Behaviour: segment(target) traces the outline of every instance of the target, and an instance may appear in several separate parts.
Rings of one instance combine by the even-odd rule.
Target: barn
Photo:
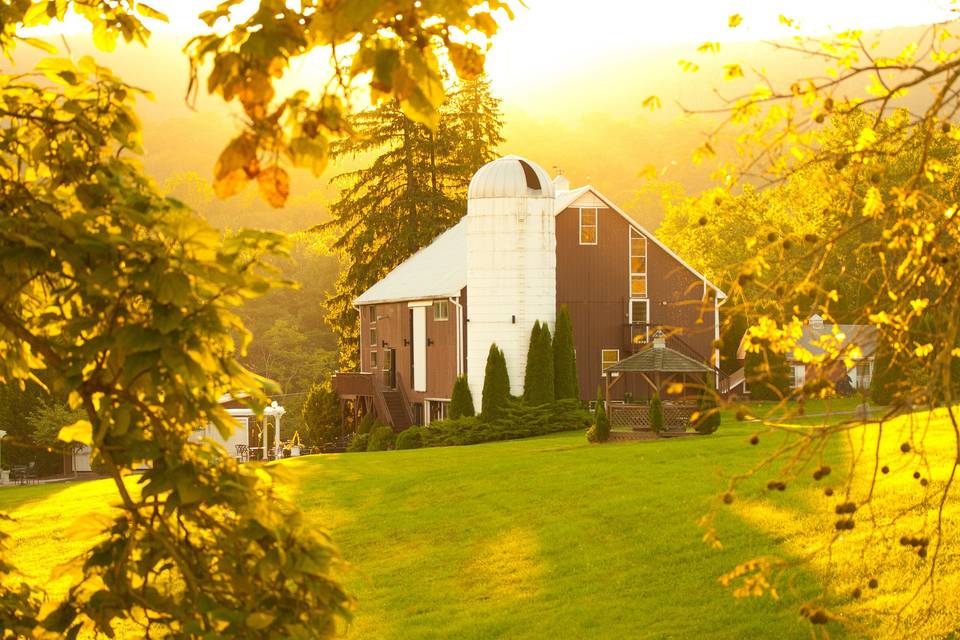
[[[668,348],[715,369],[720,307],[726,295],[592,185],[571,188],[565,176],[550,177],[540,165],[515,155],[490,161],[475,174],[469,187],[466,216],[354,300],[360,326],[360,370],[335,374],[333,384],[346,414],[371,413],[398,430],[444,418],[456,377],[466,375],[476,404],[480,401],[487,353],[493,342],[505,353],[513,394],[521,395],[529,337],[535,321],[546,322],[553,332],[558,310],[566,305],[572,319],[581,399],[594,398],[606,370],[640,350],[652,347],[652,335],[661,332]],[[647,380],[625,378],[610,388],[616,399],[647,397],[651,391]]]

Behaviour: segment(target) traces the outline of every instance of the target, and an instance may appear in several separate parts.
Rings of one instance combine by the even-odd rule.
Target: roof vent
[[[570,191],[570,183],[568,179],[564,175],[560,174],[553,179],[553,183],[557,192],[566,191]]]
[[[812,328],[817,329],[823,329],[823,318],[817,314],[813,314],[809,319],[809,324]]]

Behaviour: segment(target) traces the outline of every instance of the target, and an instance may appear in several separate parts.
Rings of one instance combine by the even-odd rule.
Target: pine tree
[[[611,429],[609,418],[606,411],[602,388],[598,386],[594,423],[588,430],[587,437],[590,442],[600,443],[608,441]]]
[[[538,351],[540,344],[541,325],[538,319],[534,325],[531,331],[528,348],[524,379],[524,393],[523,397],[526,402],[530,402],[532,397],[535,393],[534,387],[538,378],[542,377],[542,360],[538,358]]]
[[[489,351],[485,371],[485,377],[482,392],[481,418],[486,421],[492,421],[499,417],[505,411],[510,399],[510,389],[509,376],[504,355],[496,344],[492,344]]]
[[[885,406],[892,403],[896,391],[895,384],[898,378],[902,373],[892,366],[890,349],[881,343],[875,351],[870,390],[870,398],[876,405]]]
[[[662,402],[658,393],[655,393],[649,403],[648,411],[651,429],[655,434],[659,434],[664,428],[665,419],[664,415]]]
[[[341,189],[339,198],[330,208],[331,220],[315,229],[332,235],[337,239],[331,244],[343,264],[333,295],[327,299],[328,321],[338,335],[340,367],[354,369],[358,362],[358,327],[353,300],[398,265],[453,225],[465,214],[467,188],[474,173],[484,164],[495,158],[496,147],[503,141],[500,135],[502,123],[498,100],[491,95],[487,80],[477,79],[457,86],[441,110],[440,124],[434,131],[405,117],[396,103],[386,103],[354,117],[351,123],[357,134],[332,146],[331,156],[334,161],[373,155],[374,159],[368,166],[336,176],[333,181]]]
[[[761,353],[747,352],[744,363],[746,379],[752,400],[766,400],[779,401],[789,393],[791,373],[785,356],[769,349]]]
[[[456,380],[453,388],[449,410],[449,417],[452,419],[475,415],[475,409],[472,395],[467,380],[466,376],[460,376]]]
[[[562,305],[557,318],[553,343],[554,378],[555,400],[579,397],[572,324],[567,307]]]

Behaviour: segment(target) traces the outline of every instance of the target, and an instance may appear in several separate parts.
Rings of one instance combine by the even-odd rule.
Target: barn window
[[[449,317],[449,302],[444,300],[433,301],[433,319],[436,321],[446,321]]]
[[[580,208],[580,245],[597,245],[598,216],[598,209],[594,208]]]
[[[646,298],[648,294],[647,285],[647,239],[637,230],[631,227],[630,232],[630,290],[631,298]]]
[[[602,367],[601,371],[603,371],[619,362],[619,349],[603,349],[601,353]],[[617,375],[615,372],[613,375]]]

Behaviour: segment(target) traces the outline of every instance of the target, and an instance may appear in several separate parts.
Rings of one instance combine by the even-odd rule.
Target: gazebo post
[[[608,407],[610,402],[610,391],[611,381],[610,383],[611,376],[609,371],[604,373],[605,381],[605,406]]]

